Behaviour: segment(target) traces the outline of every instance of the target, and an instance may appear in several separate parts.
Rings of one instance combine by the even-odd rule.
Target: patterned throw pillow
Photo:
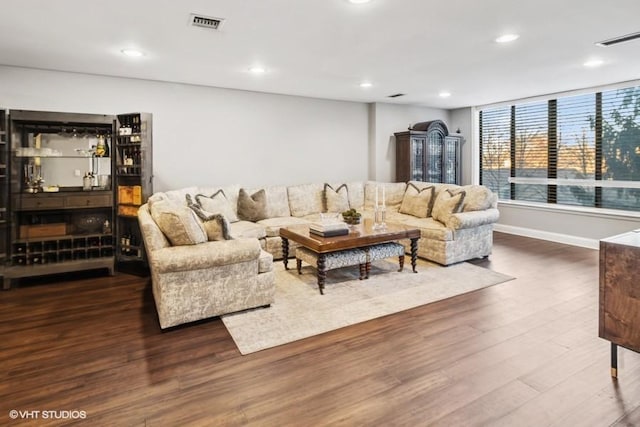
[[[218,190],[217,192],[210,196],[199,194],[195,196],[196,202],[205,212],[212,214],[220,214],[226,217],[230,223],[240,221],[231,204],[227,198],[223,190]]]
[[[232,238],[230,234],[230,227],[229,222],[223,214],[212,214],[203,210],[201,206],[194,202],[190,195],[186,194],[186,198],[188,206],[196,215],[201,222],[205,231],[209,241],[227,240],[231,240]]]
[[[325,207],[326,212],[333,212],[340,213],[350,209],[347,184],[342,184],[335,190],[330,184],[326,183],[324,185]]]
[[[432,214],[433,219],[437,220],[443,223],[446,223],[451,215],[460,212],[465,196],[465,191],[461,190],[455,190],[453,191],[448,189],[440,191],[433,205]]]
[[[238,205],[238,216],[243,220],[255,222],[267,218],[266,209],[266,193],[264,189],[258,191],[252,195],[249,195],[245,189],[241,188],[239,192]]]
[[[431,216],[432,205],[434,201],[435,187],[431,185],[425,186],[421,188],[412,183],[408,183],[399,211],[400,213],[407,214],[420,218],[426,218]]]
[[[207,241],[207,234],[201,222],[197,219],[195,213],[188,207],[167,200],[154,201],[150,206],[150,212],[152,217],[160,229],[173,246],[188,245],[203,243]]]

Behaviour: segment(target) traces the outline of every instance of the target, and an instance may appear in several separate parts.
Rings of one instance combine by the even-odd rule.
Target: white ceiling
[[[354,5],[342,0],[1,0],[0,5],[0,64],[175,82],[284,94],[364,102],[388,102],[450,108],[478,105],[624,81],[640,78],[640,39],[606,48],[593,45],[597,41],[640,31],[640,0],[430,0],[373,0],[367,5]],[[188,26],[191,12],[227,19],[219,32]],[[505,46],[492,41],[505,32],[517,32],[521,39]],[[120,50],[135,46],[147,54],[137,60],[123,56]],[[588,69],[581,64],[594,56],[606,61],[600,68]],[[248,72],[249,66],[261,63],[268,71],[259,77]],[[364,79],[374,84],[366,90],[358,86]],[[437,95],[445,89],[453,94],[445,100]],[[408,94],[394,100],[386,96],[397,93]]]

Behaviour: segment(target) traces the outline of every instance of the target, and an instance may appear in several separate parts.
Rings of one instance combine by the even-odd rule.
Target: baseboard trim
[[[563,234],[527,228],[500,224],[494,224],[494,230],[503,233],[527,237],[559,243],[592,249],[599,249],[599,240],[586,238]]]

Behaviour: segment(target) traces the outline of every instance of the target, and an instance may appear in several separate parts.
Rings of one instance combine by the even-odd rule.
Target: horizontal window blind
[[[602,174],[603,178],[619,181],[640,181],[640,87],[633,87],[624,89],[602,92],[602,144],[603,166]],[[602,207],[634,210],[640,210],[640,190],[625,188],[607,188],[602,191]]]
[[[511,111],[511,107],[504,107],[481,111],[479,123],[480,127],[481,165],[480,169],[481,173],[481,181],[502,199],[510,199],[510,185],[507,179],[510,177],[511,159],[510,143]]]
[[[480,159],[481,183],[488,186],[503,199],[508,199],[640,211],[640,86],[623,89],[550,99],[546,101],[483,109],[480,113]]]
[[[547,102],[540,102],[531,104],[515,105],[515,147],[515,167],[514,173],[516,177],[545,178],[548,174],[548,106]],[[515,199],[540,202],[547,202],[547,185],[515,184]]]
[[[557,99],[557,142],[556,146],[557,162],[557,178],[571,180],[595,180],[596,157],[595,132],[596,102],[595,93],[561,98]],[[557,203],[570,205],[595,206],[595,187],[570,185],[557,188]]]

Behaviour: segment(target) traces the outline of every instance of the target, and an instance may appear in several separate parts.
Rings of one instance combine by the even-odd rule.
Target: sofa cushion
[[[325,182],[324,187],[325,212],[342,212],[346,211],[350,209],[348,194],[348,188],[346,184],[343,184],[335,188],[329,184]]]
[[[150,206],[150,212],[152,217],[160,229],[173,246],[192,245],[206,242],[208,240],[206,232],[202,224],[198,219],[191,208],[171,201],[167,199],[162,200],[154,201]]]
[[[251,195],[242,187],[239,192],[238,203],[238,214],[239,218],[245,221],[250,221],[255,222],[267,218],[266,209],[266,193],[264,189],[259,190]]]
[[[300,225],[308,225],[310,222],[304,219],[295,217],[288,216],[286,217],[270,218],[258,221],[258,223],[265,228],[266,236],[269,237],[278,237],[280,228],[285,227]]]
[[[437,220],[445,224],[451,215],[460,212],[465,196],[465,191],[460,189],[456,190],[447,189],[440,192],[437,196],[433,205],[432,214],[433,219]]]
[[[417,185],[413,183],[408,183],[399,211],[401,213],[412,215],[419,218],[425,218],[431,216],[431,212],[432,204],[434,200],[435,188],[433,185],[423,184],[425,185]]]
[[[300,217],[311,214],[323,212],[323,197],[324,189],[322,184],[306,184],[289,187],[287,189],[291,216]]]
[[[260,239],[266,237],[265,227],[259,224],[253,222],[245,221],[240,221],[230,224],[230,234],[234,239],[241,238],[253,238]]]
[[[461,187],[466,193],[465,195],[462,212],[468,212],[485,210],[491,208],[497,201],[497,195],[492,192],[488,187],[481,185],[469,185]]]
[[[367,209],[374,209],[375,205],[375,199],[376,187],[379,187],[378,196],[379,204],[382,204],[382,189],[384,186],[385,192],[385,204],[388,211],[398,210],[402,202],[407,184],[403,182],[399,183],[381,183],[372,181],[368,181],[365,185],[365,203],[364,207]]]
[[[223,190],[219,190],[209,196],[202,194],[195,195],[195,202],[206,212],[213,214],[221,214],[230,222],[235,222],[239,220],[233,207]]]
[[[419,229],[421,233],[421,238],[442,241],[450,241],[454,240],[454,232],[452,229],[448,228],[442,223],[431,218],[418,218],[404,214],[394,214],[393,221],[410,227]]]

